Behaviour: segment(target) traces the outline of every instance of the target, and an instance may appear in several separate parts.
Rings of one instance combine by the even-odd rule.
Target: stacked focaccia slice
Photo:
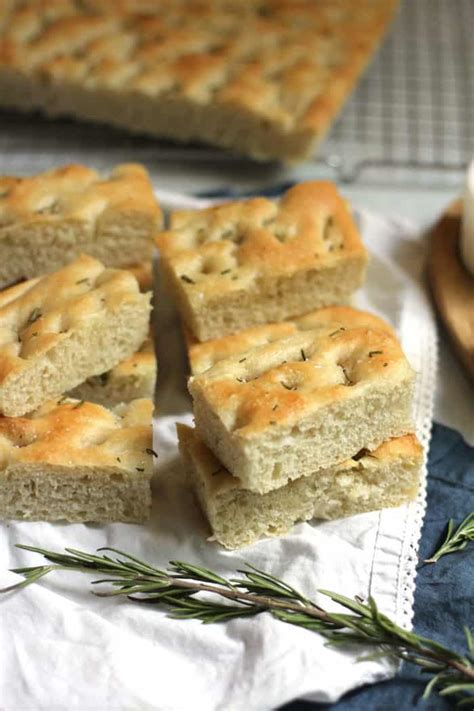
[[[120,166],[105,180],[82,166],[71,166],[30,178],[0,179],[5,189],[0,198],[0,251],[11,268],[2,278],[7,280],[19,278],[17,257],[22,250],[30,254],[24,265],[27,275],[36,275],[0,292],[0,518],[84,521],[142,521],[149,515],[151,502],[150,483],[153,456],[151,423],[156,366],[150,332],[151,294],[151,256],[154,230],[162,217],[145,170],[139,166]],[[78,254],[84,245],[107,258],[108,267],[90,255]],[[123,269],[110,268],[111,264],[132,262],[135,257],[148,257],[148,261]],[[65,265],[54,272],[56,263]]]
[[[321,309],[291,322],[255,327],[232,336],[201,344],[189,340],[190,363],[195,373],[188,384],[193,399],[196,430],[179,426],[180,448],[193,485],[217,540],[229,549],[246,545],[266,536],[283,534],[297,521],[319,518],[331,519],[405,503],[417,495],[422,450],[413,432],[411,413],[413,373],[391,328],[379,318],[349,307]]]

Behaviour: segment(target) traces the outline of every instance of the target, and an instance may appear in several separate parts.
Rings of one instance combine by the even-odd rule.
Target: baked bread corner
[[[262,495],[244,489],[239,479],[231,475],[198,436],[193,428],[178,424],[179,447],[185,468],[200,505],[208,520],[215,540],[228,549],[237,549],[254,543],[263,538],[287,534],[295,523],[315,519],[336,519],[379,509],[399,506],[412,500],[417,496],[423,454],[421,446],[413,434],[387,441],[374,451],[363,450],[353,458],[291,481],[286,485]]]
[[[329,182],[313,181],[296,185],[285,193],[277,203],[262,197],[233,202],[202,210],[177,212],[172,218],[170,230],[159,234],[156,239],[161,256],[160,265],[166,282],[186,326],[199,342],[214,339],[254,325],[285,320],[321,307],[347,303],[355,290],[364,282],[367,253],[347,206],[334,184]]]
[[[329,325],[295,334],[221,361],[203,373],[190,378],[188,386],[192,397],[196,424],[198,434],[233,475],[238,477],[246,488],[263,494],[313,470],[315,466],[325,468],[351,457],[361,449],[373,450],[390,438],[404,435],[413,431],[411,407],[414,373],[407,361],[395,336],[389,332],[361,326],[353,328]]]
[[[106,269],[100,262],[86,255],[82,256],[59,271],[15,286],[0,293],[0,414],[15,417],[34,410],[47,400],[57,397],[77,386],[89,377],[103,373],[134,353],[139,349],[148,335],[150,311],[150,293],[140,293],[137,281],[130,271]]]
[[[66,399],[45,403],[39,410],[25,417],[9,418],[0,416],[0,519],[84,522],[90,521],[101,522],[121,521],[126,522],[141,522],[149,518],[151,505],[150,481],[153,471],[153,458],[151,422],[153,409],[152,400],[137,400],[110,411],[98,405],[78,400]]]
[[[153,248],[153,236],[162,225],[162,212],[154,196],[152,184],[145,168],[138,164],[117,165],[106,177],[83,165],[73,164],[58,167],[30,177],[0,176],[0,288],[59,269],[85,252],[110,267],[125,267],[133,259],[137,262],[151,260]]]

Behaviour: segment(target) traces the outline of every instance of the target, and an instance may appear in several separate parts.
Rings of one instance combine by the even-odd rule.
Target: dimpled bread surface
[[[141,347],[149,332],[150,294],[141,294],[136,278],[128,271],[107,269],[98,261],[88,256],[83,255],[60,271],[19,284],[0,293],[0,413],[10,417],[21,416],[34,410],[48,400],[55,398],[72,389],[88,378],[105,372],[132,355]]]
[[[315,181],[300,184],[287,191],[278,202],[259,198],[230,203],[202,210],[177,212],[172,216],[171,229],[158,235],[157,241],[164,280],[172,294],[186,327],[197,340],[205,341],[223,336],[257,324],[281,321],[320,307],[346,303],[364,280],[367,254],[347,206],[332,183]]]
[[[115,167],[106,177],[83,165],[66,165],[29,177],[0,176],[0,289],[19,281],[55,271],[85,253],[100,260],[108,267],[124,267],[132,261],[151,260],[154,234],[162,226],[162,212],[156,201],[147,171],[139,164],[126,164]]]
[[[32,414],[25,417],[0,417],[0,518],[51,521],[98,522],[121,521],[142,522],[150,516],[151,498],[150,480],[153,472],[151,423],[153,403],[146,399],[122,405],[111,411],[95,404],[76,400],[50,401]]]
[[[243,489],[240,481],[226,470],[191,428],[178,424],[179,444],[187,474],[202,508],[207,517],[215,539],[226,548],[234,549],[249,545],[264,537],[285,535],[296,522],[314,519],[335,519],[374,510],[402,505],[415,498],[418,492],[420,468],[422,463],[422,448],[414,435],[408,435],[387,441],[374,451],[363,450],[354,458],[290,482],[285,486],[262,495]]]
[[[252,327],[227,336],[202,343],[195,339],[185,328],[185,337],[191,373],[196,375],[205,371],[221,360],[231,356],[241,355],[254,348],[292,335],[300,331],[312,330],[332,324],[334,329],[341,327],[365,326],[394,333],[392,327],[380,317],[362,310],[347,306],[337,306],[317,309],[298,318],[279,323],[275,323]]]
[[[163,3],[140,0],[119,1],[85,0],[9,0],[0,11],[0,104],[25,110],[40,109],[51,116],[70,115],[125,127],[132,131],[186,141],[205,141],[261,159],[299,160],[309,156],[323,136],[375,50],[397,6],[396,0],[358,0],[355,8],[353,0],[318,2],[311,0],[178,0]]]
[[[413,432],[411,409],[414,374],[392,332],[362,326],[348,328],[330,323],[315,330],[303,331],[274,342],[262,345],[242,355],[231,356],[189,380],[198,435],[245,488],[261,493],[283,486],[290,480],[338,463],[353,456],[362,449],[373,450],[389,439]]]

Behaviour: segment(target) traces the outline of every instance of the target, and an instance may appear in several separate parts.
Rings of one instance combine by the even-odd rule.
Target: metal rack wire
[[[394,171],[405,168],[428,169],[437,172],[440,179],[453,172],[458,176],[474,153],[474,71],[474,0],[404,0],[395,23],[367,72],[336,122],[314,161],[332,168],[340,180],[348,182],[363,181],[372,168]],[[52,122],[40,117],[21,116],[6,112],[0,114],[0,172],[15,170],[28,154],[30,170],[42,169],[57,161],[91,159],[98,167],[123,160],[145,160],[152,169],[168,162],[246,162],[216,149],[197,147],[181,147],[143,137],[131,136],[113,129],[61,120]]]
[[[474,74],[471,70],[474,60],[474,2],[470,0],[405,0],[393,27],[372,64],[334,126],[319,156],[337,167],[347,180],[355,180],[368,166],[419,167],[440,170],[463,170],[467,162],[474,154]]]

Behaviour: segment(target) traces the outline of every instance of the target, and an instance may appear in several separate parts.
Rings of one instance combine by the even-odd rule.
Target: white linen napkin
[[[0,599],[0,708],[4,711],[35,709],[123,710],[132,708],[165,710],[270,709],[297,697],[330,702],[357,686],[390,677],[397,669],[386,660],[357,662],[362,650],[329,649],[319,635],[274,620],[269,614],[207,627],[195,621],[173,621],[153,607],[136,605],[125,600],[101,599],[91,595],[85,575],[60,573],[20,592]],[[190,407],[185,388],[185,359],[176,320],[163,299],[158,299],[159,370],[158,403],[160,414],[155,423],[154,448],[159,454],[152,521],[147,525],[72,525],[9,522],[0,524],[0,585],[16,579],[3,571],[14,566],[40,564],[41,558],[14,548],[17,542],[53,549],[75,547],[90,551],[102,546],[115,546],[163,567],[171,558],[201,564],[228,575],[248,561],[282,578],[328,607],[330,602],[315,593],[321,587],[349,595],[374,596],[382,610],[403,626],[411,627],[418,543],[425,506],[425,473],[418,500],[408,506],[332,522],[299,524],[285,538],[266,540],[237,553],[227,552],[206,540],[207,528],[183,477],[176,446],[175,421],[191,422]],[[424,249],[413,225],[388,220],[362,211],[358,216],[364,239],[372,255],[367,282],[355,303],[383,316],[396,326],[406,353],[418,375],[415,400],[416,430],[426,450],[428,445],[432,414],[437,354],[435,322],[422,282]],[[173,197],[174,206],[186,203]]]

